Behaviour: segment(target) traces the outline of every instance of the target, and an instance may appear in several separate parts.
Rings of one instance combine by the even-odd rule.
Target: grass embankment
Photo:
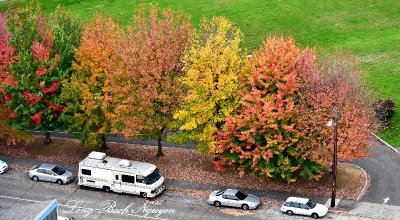
[[[285,191],[311,196],[319,196],[330,197],[331,187],[331,174],[324,175],[320,181],[308,181],[300,179],[296,183],[288,184],[285,182],[268,180],[262,181],[252,176],[246,176],[240,179],[237,172],[230,168],[224,173],[215,172],[212,165],[212,158],[200,154],[192,150],[177,148],[164,148],[165,157],[156,158],[157,146],[151,146],[135,145],[125,144],[109,143],[109,149],[103,152],[110,156],[151,163],[156,164],[166,178],[209,184],[214,184],[227,187],[252,188],[250,189]],[[93,149],[82,147],[77,140],[54,138],[52,144],[48,145],[43,145],[43,138],[36,138],[33,143],[26,145],[20,144],[16,146],[0,146],[0,154],[2,154],[18,157],[35,159],[50,162],[62,163],[77,166],[79,162],[87,156]],[[365,177],[361,170],[345,164],[340,164],[338,170],[338,179],[337,192],[338,198],[349,199],[356,200],[361,191],[365,183]]]
[[[251,51],[258,47],[267,35],[291,35],[303,46],[317,47],[317,50],[330,51],[337,49],[350,51],[360,57],[363,69],[367,74],[366,78],[368,86],[374,90],[378,96],[393,98],[400,105],[400,38],[400,1],[389,1],[355,0],[343,1],[295,0],[291,1],[277,0],[268,1],[260,0],[183,0],[179,1],[173,0],[154,1],[146,0],[116,0],[112,1],[96,0],[39,0],[41,6],[45,12],[50,13],[60,4],[85,20],[90,19],[96,11],[113,17],[124,24],[130,22],[136,8],[142,4],[157,4],[163,8],[168,7],[176,10],[181,9],[191,16],[193,25],[197,26],[201,17],[224,16],[235,22],[243,32],[245,37],[245,45]],[[389,143],[396,147],[400,147],[400,108],[396,114],[391,127],[380,133],[381,137]],[[12,2],[24,4],[29,0],[17,0],[0,3],[0,10],[5,8]]]

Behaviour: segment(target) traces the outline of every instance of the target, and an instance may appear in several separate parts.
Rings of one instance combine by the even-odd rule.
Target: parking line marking
[[[26,199],[13,197],[5,196],[0,196],[0,198],[6,198],[10,199],[19,200],[31,202],[35,202],[36,203],[41,202],[41,201]]]

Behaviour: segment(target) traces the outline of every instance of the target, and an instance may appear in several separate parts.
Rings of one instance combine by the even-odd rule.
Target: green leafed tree
[[[9,17],[8,24],[11,34],[10,43],[15,49],[14,54],[19,60],[10,66],[13,83],[3,87],[9,97],[6,106],[11,112],[9,120],[9,124],[16,130],[23,130],[32,129],[46,132],[45,143],[51,143],[50,134],[48,131],[56,129],[60,126],[58,118],[64,107],[59,98],[61,90],[61,81],[69,77],[70,73],[71,61],[65,61],[72,58],[73,49],[65,49],[75,47],[79,41],[80,22],[74,20],[60,9],[50,17],[43,15],[39,7],[31,3],[25,6],[21,7],[9,12]],[[68,29],[76,31],[70,33]],[[65,19],[60,19],[63,15]]]
[[[7,16],[4,14],[0,14],[0,139],[6,139],[6,142],[16,144],[16,141],[21,140],[28,141],[32,139],[28,132],[15,130],[7,124],[10,114],[13,115],[13,112],[5,107],[5,102],[9,100],[10,97],[8,93],[4,90],[3,86],[11,85],[14,83],[9,67],[18,60],[14,53],[14,47],[8,43],[11,36],[6,24],[7,22]]]
[[[197,143],[197,150],[206,154],[215,154],[215,145],[214,136],[217,131],[221,129],[226,119],[239,104],[239,97],[238,92],[240,88],[240,79],[247,71],[247,56],[244,51],[240,47],[243,39],[242,32],[231,22],[223,17],[216,17],[209,19],[203,19],[200,24],[200,29],[194,33],[193,42],[190,48],[187,50],[183,59],[185,75],[179,78],[185,89],[185,97],[178,111],[174,114],[179,130],[170,140],[183,144],[192,141]]]
[[[73,64],[73,73],[71,77],[63,82],[64,86],[62,91],[61,98],[62,102],[66,104],[62,117],[62,121],[67,125],[67,130],[82,141],[83,144],[87,146],[106,148],[106,136],[110,134],[110,122],[105,116],[104,91],[105,83],[114,58],[117,57],[116,45],[121,34],[121,29],[112,19],[103,17],[99,15],[94,20],[85,25],[79,47],[75,52],[75,57],[76,61]]]

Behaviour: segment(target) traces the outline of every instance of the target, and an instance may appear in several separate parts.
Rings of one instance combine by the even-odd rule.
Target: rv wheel
[[[109,192],[110,192],[110,187],[106,186],[103,186],[104,191]]]
[[[142,191],[141,195],[144,199],[145,198],[147,197],[147,193],[143,192]]]

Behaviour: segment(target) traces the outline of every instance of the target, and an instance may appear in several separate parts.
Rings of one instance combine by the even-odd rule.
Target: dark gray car
[[[224,190],[218,190],[211,193],[208,200],[207,201],[209,204],[217,206],[217,207],[222,206],[228,206],[241,208],[245,210],[250,209],[255,209],[261,204],[260,200],[257,196],[249,194],[246,194],[236,189],[228,189]]]
[[[61,184],[65,184],[73,181],[74,178],[71,172],[66,170],[63,168],[59,166],[50,164],[41,164],[43,165],[33,166],[29,172],[29,176],[32,180],[37,181],[41,180],[39,181],[55,182],[61,185]]]

